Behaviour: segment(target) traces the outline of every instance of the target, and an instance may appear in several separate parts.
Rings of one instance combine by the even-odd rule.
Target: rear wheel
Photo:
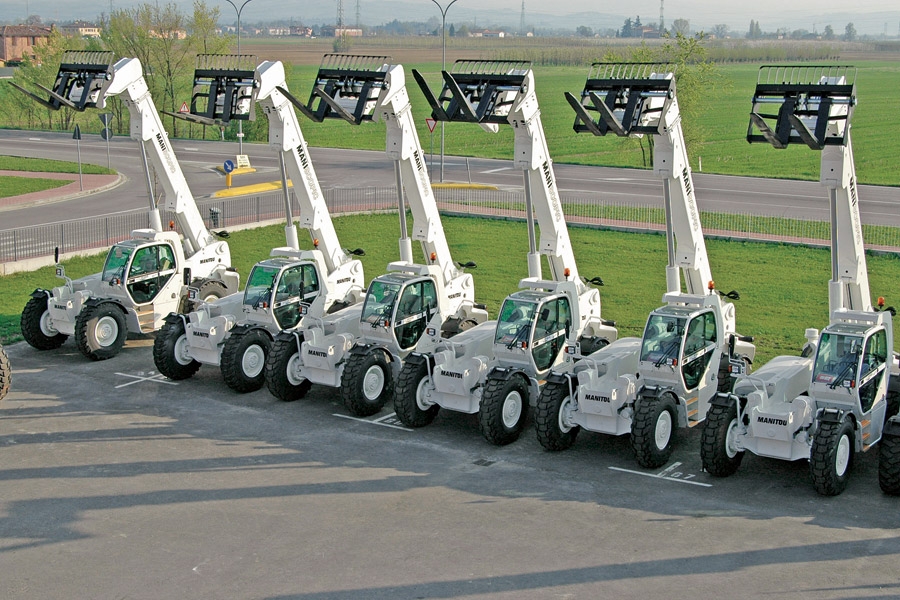
[[[703,468],[716,477],[724,477],[734,474],[740,466],[745,452],[736,448],[737,431],[740,425],[737,416],[737,406],[730,402],[728,406],[712,405],[708,411],[706,421],[703,426],[701,438],[701,457]]]
[[[887,494],[896,496],[900,495],[900,437],[892,435],[883,437],[879,444],[879,484],[883,492]]]
[[[155,365],[160,373],[172,380],[182,380],[192,377],[202,365],[190,356],[184,322],[179,318],[165,324],[157,333],[153,348],[153,356]]]
[[[124,312],[119,306],[110,302],[105,302],[100,304],[85,306],[76,320],[75,333],[78,348],[84,356],[97,361],[109,359],[119,353],[124,346],[127,335],[127,326]]]
[[[394,409],[398,417],[403,424],[410,427],[422,427],[431,423],[437,415],[440,409],[439,405],[429,402],[426,395],[428,390],[432,385],[432,380],[428,372],[427,358],[419,356],[408,357],[399,375],[394,398]]]
[[[364,353],[352,353],[348,359],[341,380],[341,397],[346,408],[356,416],[365,417],[378,413],[393,396],[394,386],[390,366],[384,352],[378,348]]]
[[[528,388],[521,376],[513,376],[507,379],[502,379],[489,376],[483,391],[479,412],[479,423],[482,434],[490,443],[497,445],[505,445],[513,442],[518,438],[525,426],[528,402]]]
[[[273,342],[265,368],[265,382],[270,392],[276,397],[285,402],[293,401],[303,398],[308,392],[312,385],[309,380],[299,375],[300,353],[298,349],[303,337],[298,340],[292,335],[278,338]]]
[[[64,343],[68,336],[60,333],[53,327],[47,305],[48,301],[46,296],[35,297],[30,298],[21,314],[20,325],[23,336],[29,345],[39,350],[45,350],[56,349]]]
[[[676,423],[677,410],[675,401],[668,393],[658,397],[640,399],[632,424],[631,441],[638,463],[645,468],[654,468],[664,465],[669,459],[673,450],[672,440]]]
[[[199,291],[197,300],[193,301],[185,300],[185,314],[194,311],[202,302],[210,302],[228,295],[228,290],[226,285],[222,281],[215,279],[209,279],[201,281],[198,287]]]
[[[569,391],[568,380],[559,382],[549,382],[545,384],[538,399],[535,411],[535,425],[538,441],[546,450],[555,451],[565,450],[573,444],[581,428],[572,422],[572,413],[575,407],[573,398]]]
[[[839,422],[820,422],[818,431],[813,441],[810,457],[810,471],[813,483],[817,492],[826,496],[835,496],[843,492],[847,485],[849,473],[853,463],[855,448],[853,423],[848,416]]]
[[[242,327],[235,327],[225,341],[220,360],[220,369],[227,385],[232,389],[241,393],[251,392],[259,389],[265,384],[265,366],[268,353],[271,347],[271,338],[262,330],[255,328],[249,329]]]
[[[11,369],[8,357],[2,347],[0,345],[0,400],[2,400],[7,394],[11,386]]]

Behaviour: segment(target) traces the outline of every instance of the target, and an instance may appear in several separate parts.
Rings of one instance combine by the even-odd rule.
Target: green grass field
[[[776,355],[799,352],[806,327],[824,327],[827,323],[827,283],[830,276],[829,251],[784,245],[708,240],[708,252],[718,289],[725,292],[735,289],[742,295],[736,306],[739,333],[755,336],[758,365]],[[601,276],[606,285],[600,288],[605,318],[616,320],[621,336],[640,336],[648,312],[659,305],[664,290],[666,255],[664,236],[570,228],[570,235],[581,276]],[[526,275],[527,236],[524,222],[444,217],[444,224],[455,261],[475,261],[479,266],[471,271],[476,282],[476,296],[495,315],[504,297],[516,289],[518,280]],[[368,280],[384,271],[386,263],[397,258],[396,215],[345,216],[334,219],[339,236],[347,247],[361,247],[367,252],[363,260]],[[35,272],[6,275],[0,290],[0,338],[5,344],[20,339],[19,316],[33,288],[60,285],[50,266]],[[234,232],[229,240],[236,267],[245,279],[254,261],[267,257],[271,248],[284,243],[282,226]],[[888,304],[900,302],[890,296],[900,275],[900,257],[880,255],[868,257],[872,296],[886,295]],[[72,278],[100,271],[102,256],[67,261],[66,270]],[[310,247],[309,239],[301,232],[301,246]]]
[[[0,176],[0,198],[4,198],[61,187],[69,183],[67,180],[60,180],[40,178],[32,178],[12,176]]]
[[[9,155],[0,155],[0,170],[11,170],[31,172],[71,173],[78,174],[78,164],[75,162],[61,161],[49,159],[28,158]],[[115,171],[100,166],[84,163],[81,165],[83,174],[115,174]]]

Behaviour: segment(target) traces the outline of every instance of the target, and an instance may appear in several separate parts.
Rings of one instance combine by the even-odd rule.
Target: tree
[[[762,37],[762,32],[758,21],[751,20],[749,30],[746,38],[753,39],[758,39]]]
[[[826,40],[835,40],[835,33],[833,28],[830,24],[825,26],[823,37]]]
[[[673,22],[672,27],[672,33],[677,36],[677,35],[688,36],[690,33],[690,24],[688,20],[682,18],[678,18]]]
[[[589,27],[581,25],[577,27],[576,32],[578,36],[583,37],[593,37],[593,30]]]
[[[455,37],[456,33],[455,26],[451,23],[449,27],[448,33],[449,37]]]
[[[231,42],[231,36],[220,36],[217,32],[220,15],[220,7],[207,7],[205,0],[195,0],[193,13],[188,24],[188,32],[198,53],[213,54],[226,52]]]
[[[728,33],[729,29],[727,24],[716,24],[713,28],[713,33],[717,39],[722,39],[726,37]]]
[[[629,38],[634,36],[633,31],[633,25],[630,17],[625,20],[625,21],[620,31],[620,37],[625,38]]]
[[[855,41],[857,37],[857,32],[853,23],[851,22],[846,25],[845,29],[844,40],[847,41]]]

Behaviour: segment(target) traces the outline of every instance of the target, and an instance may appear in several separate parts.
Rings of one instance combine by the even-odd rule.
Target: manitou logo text
[[[766,417],[758,416],[757,421],[758,423],[775,425],[782,426],[787,426],[788,424],[786,419]]]
[[[192,335],[197,337],[208,338],[209,338],[209,333],[205,332],[197,331],[192,331]]]
[[[610,403],[610,398],[605,396],[593,394],[587,393],[589,394],[585,394],[585,400],[606,403]]]
[[[460,373],[453,372],[447,371],[440,371],[440,374],[445,377],[448,377],[458,379],[462,379],[463,375]]]
[[[308,354],[312,356],[323,358],[327,358],[328,354],[324,351],[314,350],[308,350]]]
[[[338,285],[351,282],[351,278],[349,277],[345,278],[343,278],[336,281],[338,282],[336,282]]]
[[[160,148],[163,153],[167,152],[168,148],[166,143],[161,133],[157,133],[156,136],[157,141]]]

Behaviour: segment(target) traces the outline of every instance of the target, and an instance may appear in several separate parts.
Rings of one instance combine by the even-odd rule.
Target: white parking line
[[[339,417],[361,422],[383,426],[406,431],[413,431],[413,429],[393,424],[387,421],[399,422],[394,412],[378,419],[373,420],[355,417],[349,415],[333,413],[333,416]]]
[[[154,374],[149,376],[128,374],[117,372],[114,374],[126,377],[132,378],[135,380],[115,386],[116,389],[131,385],[145,381],[150,381],[172,385],[178,385],[178,383],[167,379],[161,374]]]
[[[511,167],[502,167],[500,168],[493,169],[491,170],[481,171],[482,174],[488,174],[495,173],[511,169]]]
[[[682,478],[673,476],[667,476],[667,474],[673,471],[680,463],[676,463],[659,473],[655,474],[631,470],[610,466],[609,469],[622,472],[671,481],[684,483],[704,487],[714,487],[710,484],[690,480],[686,478]],[[688,477],[693,477],[693,475],[689,475]]]

